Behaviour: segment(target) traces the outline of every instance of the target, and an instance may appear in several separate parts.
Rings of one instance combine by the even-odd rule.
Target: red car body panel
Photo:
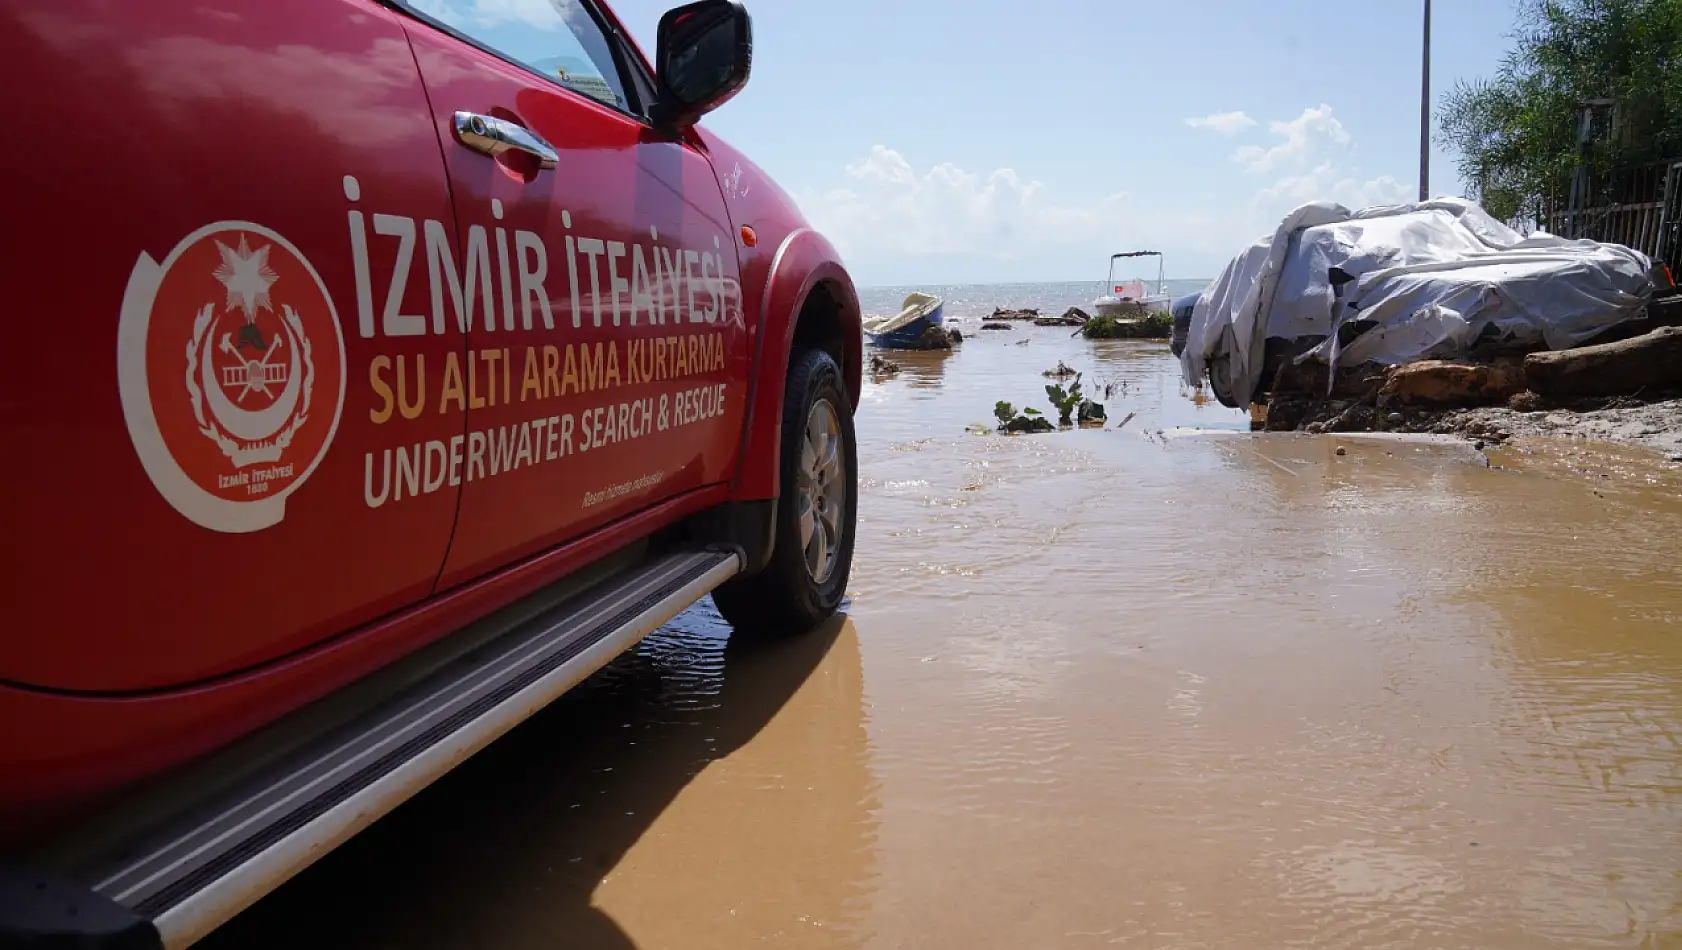
[[[842,373],[856,410],[862,377],[862,319],[856,291],[834,248],[821,235],[807,227],[791,197],[755,164],[715,134],[700,131],[720,180],[734,223],[754,229],[755,245],[740,249],[743,286],[750,289],[749,312],[759,332],[753,343],[758,367],[751,383],[740,470],[734,486],[735,497],[748,500],[777,496],[782,390],[780,383],[786,373],[789,348],[803,306],[813,288],[822,282],[839,309],[841,321],[853,329],[843,335]],[[759,385],[763,380],[775,380],[775,385]]]
[[[529,318],[524,285],[501,294],[519,313],[474,323],[468,337],[472,355],[510,359],[524,368],[512,374],[492,363],[483,372],[508,384],[467,413],[470,432],[494,431],[574,417],[579,427],[576,450],[499,476],[465,483],[459,520],[441,582],[447,587],[563,541],[670,495],[723,481],[732,475],[750,365],[732,233],[708,160],[683,142],[663,139],[643,123],[417,22],[410,27],[415,55],[433,103],[460,226],[477,230],[486,248],[516,234],[528,248],[542,247],[550,265],[548,313]],[[518,122],[557,146],[558,168],[527,180],[498,161],[455,144],[450,122],[458,109],[486,113]],[[597,431],[602,413],[629,408],[629,440],[586,439],[584,430]],[[581,385],[571,386],[566,366],[580,366]],[[700,418],[686,406],[698,398],[707,404]],[[637,487],[602,498],[626,483]]]
[[[633,516],[626,522],[419,605],[397,617],[352,632],[321,647],[244,674],[184,689],[127,696],[96,696],[50,692],[0,685],[0,741],[0,844],[41,834],[56,822],[98,804],[103,794],[196,758],[341,687],[615,550],[624,540],[708,508],[724,498],[722,487],[678,497]]]
[[[391,437],[366,424],[373,396],[364,382],[376,341],[313,326],[314,406],[299,436],[332,443],[305,479],[314,452],[285,454],[295,473],[280,521],[257,532],[210,531],[173,508],[147,475],[118,389],[120,319],[140,256],[164,263],[181,240],[214,222],[250,222],[283,236],[314,267],[345,323],[354,328],[355,283],[345,221],[344,176],[362,181],[362,203],[450,221],[448,194],[425,98],[399,18],[359,0],[320,0],[323,18],[304,18],[282,5],[257,5],[223,17],[201,7],[69,0],[9,5],[0,14],[6,81],[29,128],[78,127],[76,148],[4,150],[0,175],[13,184],[8,229],[30,221],[28,240],[15,230],[6,242],[19,341],[0,355],[0,423],[27,464],[0,470],[8,542],[30,553],[7,570],[7,635],[0,639],[0,680],[60,690],[118,692],[163,688],[250,668],[415,603],[431,593],[450,538],[457,502],[454,489],[425,496],[404,510],[369,510],[362,502],[363,456],[386,442],[449,438],[465,420],[428,411]],[[192,454],[200,475],[222,476],[216,444],[198,433],[180,361],[201,306],[226,302],[213,271],[218,245],[265,244],[254,232],[238,228],[200,239],[169,273],[153,307],[151,338],[171,351],[148,360],[153,401],[167,453]],[[311,319],[309,277],[278,244],[267,261],[279,274],[256,328],[275,339],[283,306],[297,306]],[[465,347],[460,333],[421,339],[430,360]],[[208,346],[240,322],[237,307],[205,329]],[[425,312],[427,284],[412,280],[400,304]],[[213,494],[224,501],[258,483]]]
[[[27,0],[0,8],[0,73],[22,129],[75,128],[74,141],[5,150],[0,170],[13,185],[8,253],[15,345],[0,348],[0,425],[25,463],[0,470],[6,529],[12,550],[0,647],[0,840],[35,831],[134,782],[207,753],[655,530],[728,500],[774,498],[786,352],[807,294],[822,280],[850,329],[843,362],[856,403],[859,375],[858,302],[839,260],[771,180],[732,149],[697,127],[680,142],[373,0],[312,0],[308,17],[292,6]],[[508,118],[541,133],[562,153],[558,169],[540,171],[466,150],[451,138],[455,109]],[[567,346],[619,355],[618,382],[565,386]],[[650,274],[662,311],[631,301],[637,254],[674,260]],[[644,399],[671,424],[650,431],[617,407]],[[571,451],[549,452],[562,415],[573,420]],[[642,346],[665,339],[665,370]]]

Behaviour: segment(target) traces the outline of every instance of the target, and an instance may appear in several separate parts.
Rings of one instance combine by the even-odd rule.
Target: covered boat
[[[1641,313],[1654,289],[1648,257],[1622,245],[1561,238],[1544,232],[1522,235],[1463,198],[1440,198],[1426,202],[1369,208],[1357,212],[1325,201],[1296,208],[1276,229],[1236,256],[1196,302],[1181,359],[1186,381],[1198,385],[1206,376],[1217,399],[1232,407],[1256,401],[1281,362],[1314,360],[1334,369],[1368,363],[1396,365],[1426,358],[1460,359],[1482,340],[1517,348],[1571,348]]]
[[[899,314],[891,317],[867,318],[864,322],[864,331],[871,344],[880,348],[914,348],[929,329],[943,325],[943,300],[939,296],[918,292],[914,292],[905,297]]]

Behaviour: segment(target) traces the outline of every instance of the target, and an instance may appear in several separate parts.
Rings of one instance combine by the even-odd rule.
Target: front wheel
[[[857,496],[857,457],[853,419],[839,368],[827,352],[799,348],[792,353],[785,388],[780,457],[780,492],[777,505],[773,551],[765,568],[755,575],[733,580],[713,591],[714,601],[722,616],[739,632],[751,635],[800,633],[816,626],[836,612],[845,593],[853,555]]]

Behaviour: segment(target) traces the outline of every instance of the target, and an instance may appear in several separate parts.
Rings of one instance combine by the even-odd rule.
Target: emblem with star
[[[272,310],[268,288],[279,278],[268,262],[271,245],[265,245],[252,252],[243,234],[236,249],[216,241],[222,260],[213,275],[223,284],[227,291],[226,310],[237,308],[243,312],[245,321],[239,332],[239,346],[249,345],[261,352],[268,348],[255,324],[257,313],[261,310]]]

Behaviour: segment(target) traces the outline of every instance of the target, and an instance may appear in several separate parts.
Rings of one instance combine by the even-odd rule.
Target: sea
[[[864,316],[892,316],[900,311],[904,297],[915,290],[943,297],[945,320],[959,324],[972,323],[992,313],[995,308],[1018,309],[1037,309],[1047,316],[1060,315],[1070,307],[1078,307],[1090,313],[1094,299],[1104,294],[1108,286],[1102,281],[1070,281],[1062,282],[975,284],[928,284],[916,286],[861,287],[858,291]],[[1171,279],[1166,282],[1170,294],[1175,298],[1202,290],[1211,282],[1207,279]]]

